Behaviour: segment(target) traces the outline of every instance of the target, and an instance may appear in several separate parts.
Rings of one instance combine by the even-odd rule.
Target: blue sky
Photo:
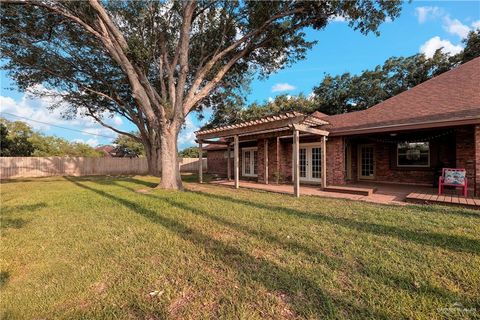
[[[454,54],[462,49],[462,40],[471,29],[480,28],[480,1],[414,1],[410,3],[404,3],[401,16],[394,21],[384,23],[380,28],[381,36],[371,35],[365,36],[349,28],[346,22],[339,18],[332,22],[322,31],[307,30],[308,40],[318,40],[318,44],[309,52],[306,59],[297,63],[288,69],[282,70],[264,80],[254,80],[247,98],[248,102],[262,102],[281,94],[310,94],[313,87],[321,81],[325,73],[336,74],[345,72],[358,73],[382,63],[391,56],[407,56],[422,52],[429,56],[438,48],[443,47],[444,51]],[[36,99],[27,93],[17,91],[4,71],[0,75],[0,105],[1,111],[47,123],[87,132],[83,133],[71,131],[36,122],[29,122],[33,127],[47,134],[60,136],[71,140],[82,141],[93,145],[110,143],[115,134],[111,131],[96,124],[89,119],[65,120],[61,118],[61,110],[50,112],[47,107],[54,102],[48,99]],[[187,119],[185,128],[181,133],[179,139],[179,150],[194,144],[194,132],[202,123],[192,113]],[[107,120],[122,129],[130,131],[135,129],[127,120],[116,117]],[[17,119],[2,113],[7,119]]]

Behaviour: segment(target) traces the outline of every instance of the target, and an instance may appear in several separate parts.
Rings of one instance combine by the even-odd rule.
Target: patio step
[[[330,192],[342,193],[351,194],[357,195],[368,196],[372,195],[376,190],[376,188],[362,188],[358,187],[340,186],[328,186],[323,189],[323,191]]]

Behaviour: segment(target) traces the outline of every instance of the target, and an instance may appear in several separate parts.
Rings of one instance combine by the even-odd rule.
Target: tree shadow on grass
[[[16,215],[14,214],[28,213],[32,213],[37,210],[47,207],[47,204],[42,202],[43,203],[39,203],[27,205],[8,206],[2,207],[1,211],[0,222],[0,230],[9,229],[19,229],[25,226],[29,221],[29,220],[23,218],[11,217],[11,214]]]
[[[1,271],[0,274],[0,289],[2,289],[8,282],[10,277],[10,273],[7,271]]]
[[[301,251],[310,256],[320,258],[319,262],[323,263],[333,270],[338,270],[343,261],[340,259],[325,255],[319,251],[293,241],[284,241],[264,231],[254,229],[232,222],[211,214],[205,211],[178,201],[173,200],[170,198],[146,194],[146,196],[156,198],[178,208],[209,219],[226,226],[241,232],[261,239],[265,239],[267,242],[279,244],[283,249]],[[378,282],[396,289],[402,289],[410,292],[414,294],[428,295],[433,297],[440,298],[450,301],[456,301],[459,296],[448,290],[433,286],[427,283],[422,283],[417,289],[413,280],[401,275],[388,272],[384,270],[375,272],[371,269],[364,269],[364,274],[368,277]]]
[[[22,213],[26,212],[31,213],[37,210],[47,207],[47,203],[41,202],[39,203],[24,205],[20,205],[8,207],[8,206],[2,208],[2,215],[13,213],[15,214]]]
[[[204,196],[207,198],[212,198],[266,210],[271,214],[278,214],[279,213],[287,215],[316,221],[327,222],[351,229],[376,235],[394,237],[399,239],[435,247],[440,247],[449,250],[459,252],[467,252],[476,254],[480,254],[480,241],[478,240],[460,236],[443,234],[439,233],[422,231],[416,231],[398,227],[360,221],[339,217],[335,217],[319,214],[315,214],[294,209],[277,206],[268,205],[248,200],[199,191],[190,191]]]
[[[182,202],[173,200],[171,197],[163,196],[156,194],[145,194],[146,197],[155,198],[171,205],[200,216],[204,217],[245,234],[253,236],[271,243],[275,243],[279,245],[284,249],[296,251],[301,251],[310,256],[317,257],[331,269],[338,269],[343,262],[341,259],[325,255],[317,249],[313,249],[294,241],[286,241],[268,233],[262,230],[257,230],[247,226],[236,223],[210,213],[197,207],[191,206]],[[382,283],[395,289],[400,289],[408,291],[414,294],[419,294],[432,296],[452,301],[458,300],[458,295],[448,290],[431,285],[427,283],[422,283],[417,287],[414,280],[406,276],[392,273],[385,270],[377,270],[368,266],[362,265],[360,272],[375,281]],[[134,189],[117,183],[117,186],[124,188],[130,191],[135,191]],[[201,193],[201,197],[205,196]]]
[[[414,207],[418,211],[425,213],[430,213],[446,215],[456,215],[461,217],[474,218],[480,218],[480,211],[474,211],[474,209],[470,209],[458,208],[450,206],[437,206],[417,205],[410,205],[410,207]]]
[[[237,248],[210,237],[176,220],[164,216],[159,212],[146,208],[136,203],[88,186],[73,180],[68,180],[80,187],[117,202],[138,214],[143,216],[152,222],[160,225],[174,233],[181,238],[194,244],[212,253],[216,259],[236,270],[239,277],[242,281],[260,283],[268,289],[276,292],[285,293],[289,296],[291,305],[297,315],[333,318],[359,318],[372,317],[376,319],[388,319],[387,315],[382,312],[377,312],[337,297],[333,297],[324,292],[313,280],[300,273],[281,267],[263,258],[257,258]]]

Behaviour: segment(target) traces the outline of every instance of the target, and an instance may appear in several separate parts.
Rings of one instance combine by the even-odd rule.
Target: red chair
[[[441,195],[444,191],[444,186],[451,186],[456,188],[460,187],[464,190],[462,192],[464,197],[467,197],[468,183],[467,184],[466,170],[461,168],[442,168],[442,174],[439,178],[438,190],[438,194]]]

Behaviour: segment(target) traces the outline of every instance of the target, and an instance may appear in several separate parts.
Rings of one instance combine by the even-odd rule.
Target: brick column
[[[474,131],[474,140],[475,146],[474,144],[475,152],[475,195],[480,197],[480,125],[476,125]]]
[[[476,145],[477,145],[479,140],[476,138],[477,134],[477,130],[476,126],[470,126],[466,127],[463,127],[456,129],[456,168],[465,168],[467,172],[467,176],[469,185],[469,193],[473,193],[476,183],[478,174],[476,166],[476,157],[478,157]]]
[[[327,150],[326,154],[327,158],[326,162],[327,164],[327,185],[333,184],[335,185],[337,184],[342,185],[346,183],[345,178],[345,166],[344,162],[345,158],[344,153],[345,152],[344,145],[344,141],[342,137],[328,137],[327,146],[326,148]]]
[[[257,142],[257,177],[258,175],[257,181],[261,183],[265,183],[265,177],[267,173],[265,171],[265,153],[269,150],[265,150],[265,146],[264,139],[258,139]]]

